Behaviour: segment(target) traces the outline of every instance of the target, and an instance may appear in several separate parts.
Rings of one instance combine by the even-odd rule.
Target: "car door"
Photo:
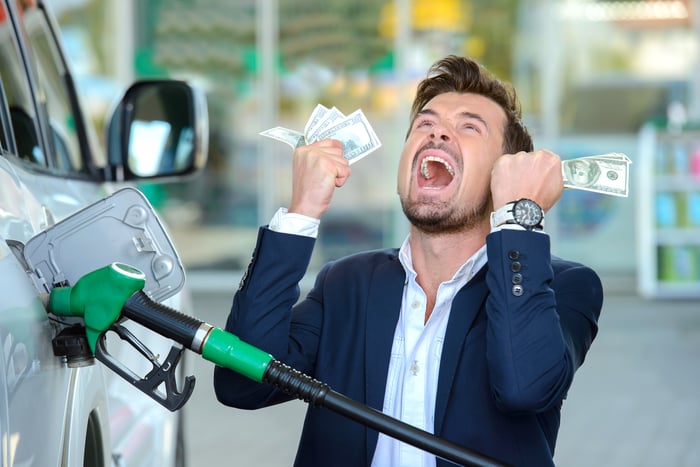
[[[103,433],[109,439],[106,388],[100,367],[69,368],[53,354],[52,343],[55,330],[20,259],[13,249],[13,245],[20,245],[67,214],[99,197],[102,188],[94,181],[83,158],[80,130],[73,122],[77,117],[61,83],[55,76],[60,73],[42,12],[34,4],[26,2],[3,2],[0,18],[0,72],[1,86],[2,156],[0,160],[0,238],[0,305],[0,394],[1,460],[3,465],[82,465],[88,429]],[[97,465],[109,465],[110,450],[101,450]]]
[[[43,466],[83,465],[166,466],[175,464],[178,421],[179,414],[170,413],[101,366],[90,361],[68,365],[64,359],[55,356],[52,345],[60,326],[49,318],[23,259],[22,248],[30,239],[68,216],[116,191],[120,185],[106,182],[100,170],[108,164],[90,126],[85,122],[67,65],[64,61],[55,24],[42,1],[0,0],[0,195],[0,367],[0,466],[11,465]],[[90,252],[75,251],[76,257]]]

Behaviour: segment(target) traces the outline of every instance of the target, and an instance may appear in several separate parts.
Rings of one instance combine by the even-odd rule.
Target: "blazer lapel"
[[[366,316],[365,349],[365,404],[380,411],[382,411],[388,369],[395,330],[399,317],[405,281],[405,273],[395,254],[391,260],[383,263],[376,269],[372,278],[368,297]],[[366,439],[367,453],[373,453],[376,446],[377,438],[375,430],[366,430],[367,435]],[[372,456],[368,455],[368,466]]]
[[[469,283],[458,292],[453,301],[443,347],[442,352],[436,399],[434,428],[436,434],[440,433],[446,410],[452,384],[467,336],[480,310],[484,309],[484,304],[488,291],[485,281],[487,266],[484,266],[472,279]]]

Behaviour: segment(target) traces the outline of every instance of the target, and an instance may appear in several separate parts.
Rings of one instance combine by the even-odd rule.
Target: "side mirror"
[[[107,131],[108,158],[111,172],[105,176],[113,181],[136,180],[175,177],[182,177],[196,172],[206,164],[208,140],[208,120],[206,98],[198,89],[182,81],[166,80],[138,81],[128,89],[113,111]]]

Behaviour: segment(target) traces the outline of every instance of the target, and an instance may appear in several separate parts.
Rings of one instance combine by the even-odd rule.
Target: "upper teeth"
[[[430,172],[428,166],[428,162],[438,162],[443,164],[452,177],[455,175],[454,170],[448,163],[447,161],[439,157],[435,156],[429,156],[424,158],[421,164],[421,173],[426,179],[430,179]]]

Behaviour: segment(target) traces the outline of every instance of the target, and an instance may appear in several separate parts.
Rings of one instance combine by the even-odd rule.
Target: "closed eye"
[[[473,123],[466,123],[461,126],[465,130],[476,132],[477,134],[481,134],[483,133],[483,129],[480,125]]]
[[[484,134],[488,131],[488,126],[485,120],[478,114],[470,112],[463,112],[462,117],[464,118],[462,128],[475,131],[480,134]]]
[[[434,125],[433,121],[429,119],[417,119],[415,123],[414,124],[414,128],[431,127]]]

